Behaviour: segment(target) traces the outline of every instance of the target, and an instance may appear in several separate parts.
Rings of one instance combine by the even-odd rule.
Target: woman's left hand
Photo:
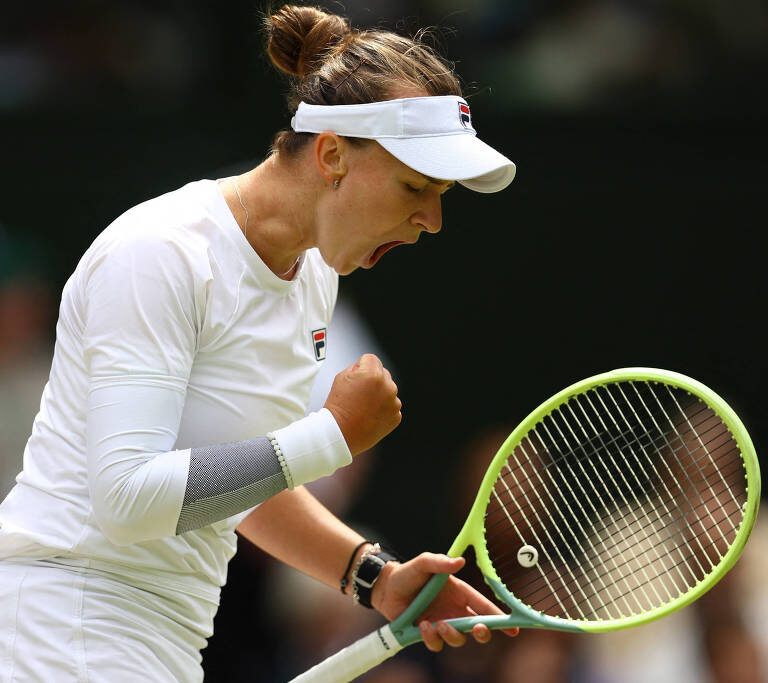
[[[466,583],[450,575],[445,585],[429,606],[416,620],[427,648],[435,652],[440,651],[446,643],[454,648],[466,644],[466,636],[443,621],[452,618],[474,616],[481,614],[502,614],[501,610],[493,603]],[[405,563],[387,563],[373,589],[372,605],[388,619],[393,620],[404,611],[433,574],[444,573],[453,574],[461,569],[465,563],[464,557],[455,558],[431,553],[424,553]],[[488,643],[491,638],[491,631],[484,624],[476,624],[471,631],[472,635],[478,643]],[[516,636],[520,629],[515,628],[502,630],[507,636]]]

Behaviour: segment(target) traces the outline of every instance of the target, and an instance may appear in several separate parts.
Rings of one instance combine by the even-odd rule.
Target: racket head
[[[457,557],[471,544],[485,580],[512,612],[506,620],[493,620],[495,629],[516,625],[596,632],[615,630],[650,622],[685,606],[714,586],[737,560],[755,523],[760,495],[760,473],[754,447],[741,420],[722,398],[700,382],[675,372],[651,368],[625,368],[594,376],[567,387],[535,409],[505,440],[488,468],[467,521],[448,554]]]

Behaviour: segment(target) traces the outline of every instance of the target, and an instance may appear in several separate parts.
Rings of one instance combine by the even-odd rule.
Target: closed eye
[[[420,187],[414,186],[409,183],[405,183],[406,187],[410,193],[421,193],[425,191],[431,184],[439,185],[443,185],[442,181],[430,180],[428,183]],[[455,182],[451,181],[439,190],[441,195],[451,189],[455,186]]]

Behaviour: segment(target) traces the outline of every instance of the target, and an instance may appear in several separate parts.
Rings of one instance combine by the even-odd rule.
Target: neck
[[[302,177],[301,164],[278,160],[278,156],[272,156],[251,171],[222,183],[222,189],[230,209],[250,244],[265,264],[279,277],[289,280],[294,277],[301,253],[314,246],[313,191],[311,182]]]

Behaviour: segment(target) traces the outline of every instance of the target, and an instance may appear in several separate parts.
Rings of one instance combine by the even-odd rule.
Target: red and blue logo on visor
[[[459,113],[459,117],[461,122],[464,127],[471,127],[471,118],[469,106],[464,103],[460,102],[458,103]]]

